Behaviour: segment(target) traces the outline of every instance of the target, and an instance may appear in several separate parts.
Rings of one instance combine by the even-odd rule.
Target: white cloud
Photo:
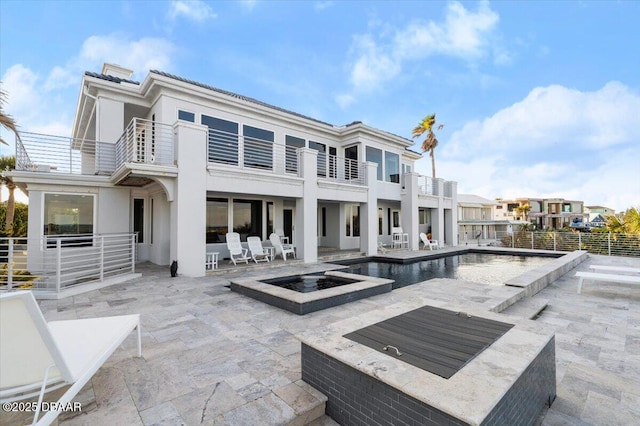
[[[339,106],[343,109],[347,108],[348,107],[355,102],[355,98],[351,95],[347,94],[340,94],[335,97],[335,99]]]
[[[257,0],[239,0],[239,2],[243,8],[250,12],[251,11],[253,10],[257,2],[255,1]]]
[[[521,101],[499,111],[490,117],[469,123],[459,130],[454,132],[448,140],[441,140],[436,152],[437,176],[458,181],[460,192],[477,194],[488,198],[537,197],[558,197],[581,200],[588,204],[602,204],[619,210],[640,204],[640,170],[637,165],[640,160],[640,129],[637,125],[640,108],[640,95],[619,82],[610,82],[594,92],[584,92],[560,86],[539,87],[534,89]],[[431,176],[430,162],[428,158],[419,161],[418,171]]]
[[[172,20],[182,17],[194,21],[201,23],[215,18],[218,16],[209,5],[202,1],[198,0],[180,0],[178,1],[172,1],[169,6],[167,17]]]
[[[444,22],[413,20],[405,28],[395,29],[383,24],[373,25],[372,30],[380,28],[377,38],[370,34],[354,36],[352,51],[355,57],[351,65],[350,80],[354,92],[371,92],[399,74],[404,64],[409,61],[418,61],[434,55],[456,57],[471,63],[493,53],[496,64],[508,64],[511,60],[508,52],[499,46],[491,46],[491,36],[497,26],[499,19],[499,15],[490,9],[488,2],[480,2],[476,11],[470,11],[457,1],[448,4]]]
[[[332,1],[318,1],[314,3],[314,8],[319,11],[326,9],[332,6],[333,6],[334,2]]]
[[[63,66],[56,66],[50,73],[44,86],[47,91],[73,86],[77,86],[80,77],[84,71],[89,70],[99,72],[104,62],[115,63],[134,70],[134,78],[142,79],[150,69],[168,70],[171,66],[171,57],[176,49],[172,43],[162,38],[143,38],[136,40],[132,40],[120,34],[112,34],[104,36],[91,36],[85,40],[78,55],[72,58]]]

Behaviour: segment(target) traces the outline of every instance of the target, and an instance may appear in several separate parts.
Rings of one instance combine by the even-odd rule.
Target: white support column
[[[436,240],[443,245],[446,243],[444,230],[445,228],[444,205],[444,180],[439,178],[435,180],[434,184],[436,188],[438,199],[438,208],[432,211],[432,239]],[[434,216],[433,212],[435,212]]]
[[[309,148],[301,148],[298,150],[299,156],[299,163],[304,181],[303,186],[303,197],[296,199],[296,210],[295,214],[296,238],[295,244],[296,248],[296,254],[298,259],[303,259],[305,263],[317,263],[317,210],[318,202],[317,167],[317,151]]]
[[[377,193],[377,163],[366,162],[366,182],[368,186],[367,198],[367,202],[361,204],[360,213],[360,250],[368,256],[372,256],[377,254],[378,222]]]
[[[207,132],[205,127],[191,124],[181,123],[174,126],[175,152],[179,171],[175,186],[175,195],[170,207],[171,216],[170,261],[178,260],[178,274],[190,277],[199,277],[205,275],[206,240],[206,138]]]
[[[403,175],[405,188],[401,196],[401,220],[403,231],[409,235],[409,250],[419,250],[419,215],[418,194],[419,190],[418,185],[418,174],[411,172]]]
[[[457,182],[450,181],[452,182],[447,182],[447,185],[450,185],[451,193],[451,209],[445,212],[445,235],[449,236],[449,241],[444,241],[444,243],[454,246],[457,245],[458,239],[458,227],[457,225],[458,221],[457,214],[458,216],[457,195]]]

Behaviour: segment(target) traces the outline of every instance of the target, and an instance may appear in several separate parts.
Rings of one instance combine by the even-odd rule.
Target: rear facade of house
[[[358,122],[337,126],[246,97],[159,71],[151,71],[142,82],[132,81],[132,71],[106,63],[101,73],[88,72],[83,75],[72,138],[65,139],[29,134],[17,148],[17,166],[11,177],[29,196],[29,236],[33,241],[51,236],[82,234],[86,235],[135,234],[136,259],[166,266],[176,259],[182,276],[204,276],[206,252],[219,252],[221,260],[228,257],[224,234],[237,231],[245,245],[247,236],[258,236],[265,242],[273,231],[287,236],[296,248],[297,257],[309,263],[317,261],[319,249],[358,250],[368,255],[376,255],[379,244],[391,244],[391,228],[401,227],[409,236],[409,249],[418,249],[420,232],[430,232],[433,238],[452,246],[458,242],[456,183],[414,174],[415,162],[422,156],[408,149],[414,142]],[[48,244],[29,247],[29,261],[35,264]]]

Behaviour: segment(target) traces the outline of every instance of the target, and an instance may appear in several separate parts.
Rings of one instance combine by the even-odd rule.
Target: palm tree
[[[13,221],[15,213],[15,204],[14,191],[16,187],[12,180],[2,174],[1,177],[1,182],[6,185],[9,191],[9,195],[7,203],[7,207],[5,225],[5,233],[10,236],[13,232]],[[0,125],[14,133],[16,138],[19,140],[20,138],[15,121],[11,116],[5,113],[4,108],[7,94],[4,90],[0,89]],[[2,156],[0,159],[0,172],[14,169],[16,160],[15,156]],[[0,138],[0,143],[8,146],[7,142]]]
[[[18,137],[19,137],[16,124],[14,118],[4,112],[4,105],[6,101],[7,94],[4,90],[0,89],[0,125],[5,128],[11,131]],[[9,144],[0,137],[0,143],[5,145]]]
[[[432,114],[425,117],[412,131],[413,138],[421,136],[426,132],[427,134],[421,145],[423,152],[429,151],[432,163],[432,177],[436,179],[435,162],[435,158],[434,151],[438,144],[438,141],[433,131],[433,127],[436,122],[436,114]],[[440,130],[445,126],[441,124],[436,129]]]
[[[5,221],[5,232],[7,236],[11,236],[13,232],[13,224],[15,212],[15,197],[14,193],[16,186],[12,179],[7,176],[5,176],[3,172],[15,169],[15,156],[0,156],[0,190],[3,183],[7,187],[9,194],[7,202],[7,207]]]
[[[527,215],[530,210],[531,210],[531,206],[527,203],[515,207],[515,211],[520,215],[522,215],[522,219],[523,221],[527,221]]]
[[[621,218],[615,215],[607,215],[606,218],[608,231],[614,233],[630,233],[635,234],[640,233],[640,212],[637,208],[631,207],[622,216]]]

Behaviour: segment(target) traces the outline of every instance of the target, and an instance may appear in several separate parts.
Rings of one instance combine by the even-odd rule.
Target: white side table
[[[275,247],[271,246],[268,246],[263,248],[269,252],[268,256],[270,261],[274,261],[275,259]]]
[[[219,253],[217,252],[208,252],[206,254],[205,269],[208,270],[214,270],[218,268],[218,257]]]

